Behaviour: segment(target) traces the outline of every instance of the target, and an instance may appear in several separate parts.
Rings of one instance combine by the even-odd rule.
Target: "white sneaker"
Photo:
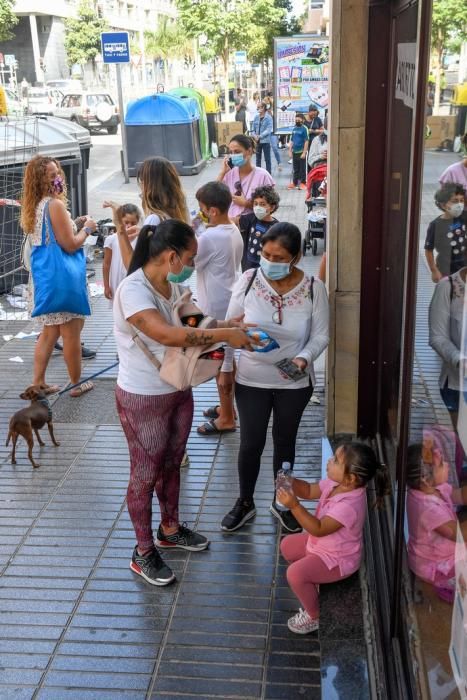
[[[318,630],[319,626],[319,620],[311,618],[309,614],[304,610],[300,608],[298,613],[288,620],[288,626],[289,630],[295,633],[304,635],[312,632]]]

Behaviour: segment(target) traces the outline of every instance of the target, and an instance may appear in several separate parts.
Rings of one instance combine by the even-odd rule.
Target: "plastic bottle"
[[[292,489],[292,481],[293,479],[291,463],[287,462],[283,462],[281,468],[278,472],[276,478],[276,493],[279,488],[283,488],[290,493]],[[275,507],[280,511],[285,511],[289,509],[277,500],[276,496]]]

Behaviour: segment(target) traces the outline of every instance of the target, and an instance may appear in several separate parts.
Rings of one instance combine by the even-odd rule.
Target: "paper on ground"
[[[19,363],[23,363],[24,361],[20,356],[16,356],[8,359],[10,360],[8,361]]]

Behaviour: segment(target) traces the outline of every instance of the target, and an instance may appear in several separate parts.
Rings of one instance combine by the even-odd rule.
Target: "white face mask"
[[[253,211],[257,219],[262,220],[268,215],[268,213],[267,209],[263,206],[258,205],[253,207]]]
[[[464,208],[464,204],[459,202],[456,203],[447,205],[446,209],[449,214],[454,218],[456,218],[462,215]]]

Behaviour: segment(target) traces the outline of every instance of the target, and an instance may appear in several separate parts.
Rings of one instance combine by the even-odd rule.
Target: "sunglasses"
[[[242,186],[240,181],[236,181],[238,182],[234,183],[235,193],[234,191],[235,196],[241,196],[242,192]]]
[[[273,323],[280,325],[282,324],[282,310],[284,305],[282,296],[271,296],[271,302],[275,308],[275,310],[272,315],[272,319]]]

